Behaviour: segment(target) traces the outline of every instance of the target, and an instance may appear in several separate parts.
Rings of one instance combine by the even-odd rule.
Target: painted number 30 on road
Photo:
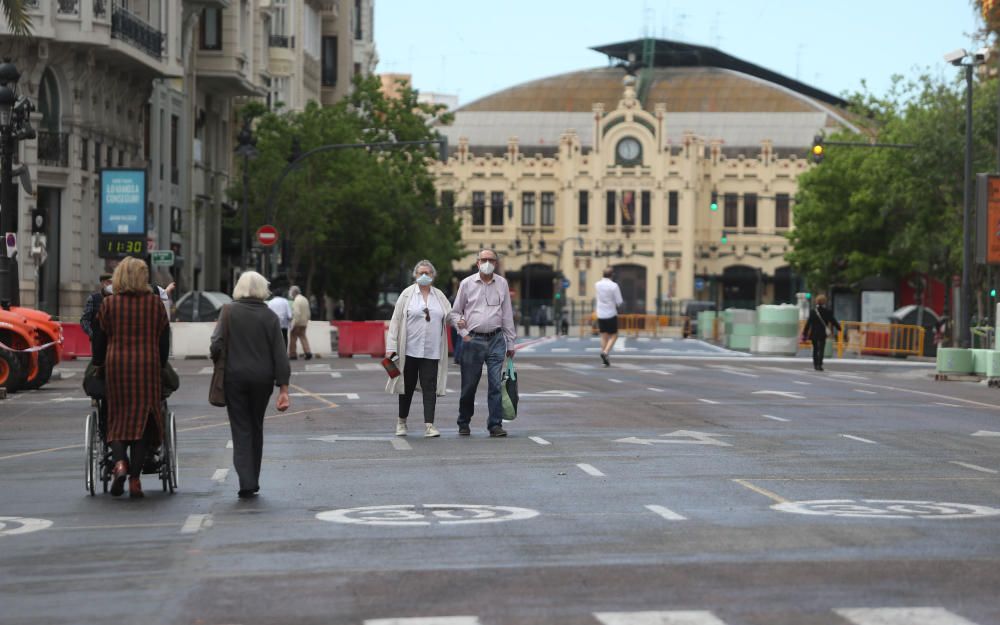
[[[862,518],[907,519],[963,519],[987,517],[1000,515],[1000,509],[980,505],[925,501],[866,499],[862,500],[842,499],[788,502],[772,505],[773,510],[798,514]]]
[[[319,513],[316,518],[323,521],[351,524],[394,526],[460,525],[482,523],[494,523],[529,519],[538,516],[539,512],[531,509],[501,506],[446,504],[424,504],[420,505],[396,505],[374,506],[332,510]]]

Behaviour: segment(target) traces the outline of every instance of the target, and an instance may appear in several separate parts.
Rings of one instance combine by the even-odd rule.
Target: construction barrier
[[[938,374],[947,375],[968,375],[972,373],[973,369],[973,356],[971,350],[959,348],[939,348],[937,352],[936,366]]]
[[[680,330],[685,324],[687,317],[679,316],[644,314],[619,314],[618,319],[619,334],[626,336],[638,336],[643,335],[655,337],[660,336],[677,336]],[[592,313],[586,323],[579,326],[581,337],[598,334],[596,314]]]
[[[363,354],[381,358],[385,355],[386,347],[386,336],[387,324],[383,321],[330,321],[330,325],[337,328],[339,334],[338,341],[338,356],[343,357],[351,357],[356,354]]]
[[[781,305],[761,305],[757,307],[757,321],[754,334],[751,338],[750,351],[755,354],[784,355],[795,355],[799,347],[800,326],[798,317],[799,313],[798,306],[783,304]]]
[[[917,356],[923,355],[926,330],[922,327],[915,325],[846,321],[841,323],[841,329],[836,338],[837,357],[842,357],[845,351],[852,351],[860,355]]]
[[[216,322],[171,322],[171,357],[176,358],[209,358],[211,338]],[[309,342],[313,355],[318,357],[331,356],[333,352],[331,345],[331,325],[325,321],[310,321],[307,327],[306,337]]]
[[[61,322],[63,337],[63,360],[74,359],[80,357],[85,357],[89,358],[91,355],[91,345],[90,340],[79,323],[65,322]]]

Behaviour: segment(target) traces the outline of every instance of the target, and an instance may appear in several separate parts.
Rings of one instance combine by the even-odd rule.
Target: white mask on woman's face
[[[495,267],[493,263],[489,261],[485,261],[480,264],[479,269],[482,274],[486,275],[490,275],[494,272]]]
[[[431,285],[433,281],[433,277],[427,274],[422,274],[416,277],[416,283],[420,286],[427,286]]]

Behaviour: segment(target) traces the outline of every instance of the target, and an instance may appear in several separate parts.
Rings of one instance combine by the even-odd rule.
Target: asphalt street
[[[423,439],[418,398],[414,399],[409,437],[395,438],[396,397],[383,393],[385,375],[375,358],[295,361],[291,409],[268,413],[260,497],[237,500],[225,410],[208,405],[209,361],[176,361],[183,387],[169,400],[178,422],[179,490],[170,496],[148,475],[144,501],[84,493],[83,423],[90,406],[79,387],[85,361],[62,364],[63,379],[0,402],[0,622],[7,624],[157,623],[211,625],[318,624],[397,625],[850,625],[992,625],[1000,623],[1000,390],[969,382],[934,382],[932,364],[893,360],[829,360],[825,372],[814,372],[808,358],[759,359],[688,339],[626,339],[612,355],[612,368],[601,367],[593,340],[551,338],[524,340],[517,359],[523,403],[506,439],[490,439],[485,430],[485,380],[470,438],[457,436],[458,368],[450,366],[449,394],[438,401],[439,439]]]

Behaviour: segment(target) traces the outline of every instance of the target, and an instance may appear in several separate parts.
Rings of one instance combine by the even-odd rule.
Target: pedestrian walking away
[[[113,273],[112,282],[113,295],[104,299],[99,310],[93,336],[93,365],[104,368],[107,404],[107,439],[112,451],[114,465],[110,493],[115,496],[123,495],[125,478],[129,479],[129,494],[131,498],[143,498],[140,478],[150,450],[156,451],[163,438],[163,430],[161,370],[169,357],[169,322],[164,309],[149,283],[149,272],[145,262],[128,256],[120,262]]]
[[[623,304],[623,299],[619,285],[613,281],[613,268],[607,266],[604,270],[602,279],[595,284],[595,314],[597,318],[601,341],[601,351],[600,356],[605,367],[610,366],[610,359],[609,355],[616,341],[618,332],[618,310]]]
[[[827,299],[825,295],[821,294],[816,297],[816,306],[810,310],[808,319],[803,329],[802,340],[811,340],[814,369],[818,371],[823,371],[823,361],[827,338],[836,336],[835,332],[841,332],[841,326],[827,306]]]
[[[505,278],[494,273],[500,260],[493,249],[482,249],[477,258],[478,272],[464,279],[460,284],[450,318],[464,342],[461,360],[461,392],[458,421],[459,435],[469,435],[471,418],[474,412],[475,396],[482,373],[482,366],[486,363],[488,388],[487,397],[488,414],[487,427],[491,437],[505,437],[507,433],[502,426],[501,375],[505,358],[514,358],[516,333],[508,283]]]
[[[444,293],[432,285],[437,272],[430,260],[420,260],[413,270],[414,284],[403,290],[396,302],[387,335],[387,356],[392,359],[398,356],[398,366],[404,374],[388,380],[385,391],[399,395],[399,408],[396,429],[396,436],[404,436],[408,433],[407,420],[412,399],[418,380],[422,391],[425,437],[437,437],[441,434],[434,424],[436,397],[445,395],[447,375],[447,320],[452,308]]]
[[[283,339],[287,350],[289,329],[293,316],[292,307],[288,301],[280,291],[276,291],[273,297],[267,301],[268,308],[278,317]]]
[[[286,411],[290,404],[288,389],[290,374],[290,366],[278,319],[264,302],[269,296],[267,280],[254,270],[242,273],[232,293],[233,300],[221,312],[211,339],[211,357],[216,361],[225,349],[224,392],[227,412],[230,422],[233,445],[233,461],[239,480],[239,498],[252,498],[258,493],[263,449],[263,424],[268,402],[276,385],[279,389],[275,406],[278,411]]]
[[[289,295],[292,299],[292,309],[293,315],[289,338],[288,353],[291,360],[297,360],[297,341],[301,343],[305,360],[313,359],[306,333],[308,325],[311,318],[311,312],[309,300],[302,294],[299,286],[292,286],[289,290]]]

